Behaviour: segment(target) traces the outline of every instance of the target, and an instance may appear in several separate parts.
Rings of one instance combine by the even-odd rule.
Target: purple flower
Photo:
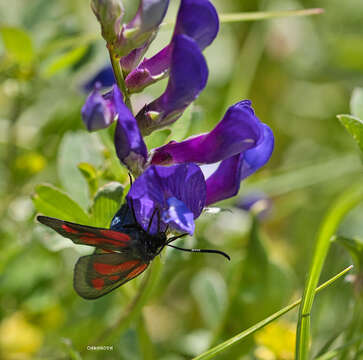
[[[185,35],[193,39],[202,51],[213,41],[217,34],[219,29],[219,22],[217,13],[212,3],[208,0],[182,0],[179,9],[173,37],[171,43],[154,56],[148,59],[144,59],[142,63],[126,77],[126,84],[130,92],[139,92],[147,86],[163,78],[168,74],[169,70],[174,37],[177,35]]]
[[[195,226],[194,221],[201,213],[205,204],[206,192],[206,185],[202,171],[197,165],[191,163],[167,167],[151,165],[140,177],[135,180],[127,196],[128,206],[133,206],[135,211],[138,223],[146,230],[148,230],[150,220],[154,211],[158,211],[160,218],[160,229],[158,229],[158,214],[154,215],[150,231],[156,234],[157,230],[164,231],[168,225],[172,228],[178,231],[193,234]]]
[[[270,214],[272,207],[272,202],[270,198],[264,192],[260,191],[253,191],[240,198],[237,202],[237,207],[248,212],[252,211],[261,220],[266,218]]]
[[[101,88],[110,87],[115,84],[115,78],[112,67],[110,66],[105,66],[99,71],[89,80],[82,86],[85,91],[90,91],[94,88],[97,83],[99,88]]]
[[[128,24],[124,24],[120,35],[114,50],[120,56],[125,56],[133,50],[143,46],[151,37],[153,37],[164,17],[168,8],[169,0],[141,0],[139,7],[135,16]]]
[[[113,91],[113,97],[115,109],[118,116],[117,124],[115,132],[115,142],[116,152],[121,162],[126,165],[131,172],[138,175],[143,171],[147,158],[147,149],[140,132],[136,120],[129,109],[124,103],[122,94],[115,84]]]
[[[274,146],[274,137],[271,129],[265,124],[261,122],[262,135],[255,147],[236,155],[222,161],[215,172],[207,179],[207,193],[206,206],[222,200],[234,196],[238,193],[240,186],[240,182],[266,164],[271,157]]]
[[[194,137],[181,142],[171,142],[155,150],[151,162],[155,164],[171,165],[169,164],[192,162],[200,164],[208,164],[222,161],[217,169],[207,180],[207,205],[228,198],[237,194],[241,181],[264,165],[269,159],[273,151],[274,139],[273,134],[269,127],[257,118],[252,108],[250,100],[244,100],[230,107],[221,122],[209,133]]]
[[[261,135],[260,122],[254,113],[250,101],[246,100],[234,105],[229,108],[224,117],[214,129],[209,133],[194,137],[178,143],[173,141],[155,150],[152,159],[152,164],[159,164],[168,165],[176,163],[192,162],[206,164],[214,163],[225,159],[245,151],[255,146]]]
[[[113,91],[109,92],[102,96],[99,91],[101,85],[96,83],[94,90],[91,92],[82,108],[82,119],[89,132],[105,128],[109,126],[114,120],[115,116],[115,112],[113,100]]]
[[[190,38],[184,35],[178,35],[174,37],[171,58],[171,62],[169,82],[165,91],[161,96],[143,108],[136,116],[141,132],[146,135],[157,129],[164,127],[173,123],[181,116],[188,105],[193,102],[206,85],[208,76],[208,70],[206,62],[196,42]]]

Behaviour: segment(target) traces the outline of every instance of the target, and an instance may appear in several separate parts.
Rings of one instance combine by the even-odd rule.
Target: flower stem
[[[116,82],[124,97],[124,101],[126,105],[131,111],[132,113],[132,105],[130,99],[129,93],[127,88],[125,82],[119,59],[119,57],[114,54],[113,50],[109,46],[108,51],[109,49],[109,54],[112,66],[115,76]]]

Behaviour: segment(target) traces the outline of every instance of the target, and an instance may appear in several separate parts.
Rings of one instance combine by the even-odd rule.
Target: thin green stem
[[[260,11],[254,12],[232,13],[220,14],[219,17],[220,23],[228,23],[252,21],[266,20],[279,18],[294,17],[317,15],[324,13],[324,9],[320,8],[313,8],[309,9],[292,10],[278,11]],[[161,27],[164,29],[173,28],[175,22],[166,22],[161,24]]]
[[[309,357],[310,333],[310,327],[311,311],[315,295],[315,289],[319,280],[322,269],[330,246],[331,240],[344,216],[353,208],[363,201],[363,187],[360,182],[344,192],[335,202],[326,216],[322,223],[318,233],[316,246],[310,268],[309,275],[307,279],[302,302],[299,312],[299,316],[297,330],[296,355],[296,360],[307,360]]]
[[[131,111],[132,113],[132,105],[130,99],[129,93],[125,83],[119,57],[116,56],[112,50],[112,48],[109,48],[109,53],[110,59],[117,84],[121,91],[124,97],[124,101],[126,105]]]
[[[208,350],[202,354],[194,358],[193,360],[203,360],[210,359],[214,357],[221,352],[250,335],[261,329],[273,321],[277,319],[288,312],[296,307],[301,303],[302,299],[300,299],[295,302],[289,305],[270,316],[238,334],[222,343]],[[325,288],[330,285],[344,275],[354,267],[351,265],[324,283],[314,290],[315,294],[319,292]]]
[[[317,8],[310,9],[295,10],[277,11],[265,11],[253,12],[222,14],[220,16],[220,22],[223,23],[239,22],[248,21],[263,20],[279,18],[292,17],[306,16],[313,15],[317,15],[323,13],[325,9]]]

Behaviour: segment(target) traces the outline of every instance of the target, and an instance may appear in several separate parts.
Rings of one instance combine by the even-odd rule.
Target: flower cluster
[[[266,164],[273,152],[274,138],[271,129],[257,118],[249,100],[243,100],[230,107],[215,128],[208,133],[196,136],[180,142],[172,141],[161,147],[148,151],[142,138],[156,130],[173,124],[206,86],[208,75],[208,68],[202,52],[214,39],[218,33],[219,23],[217,12],[209,0],[181,0],[173,34],[170,43],[151,58],[141,60],[155,35],[168,7],[168,1],[156,0],[141,0],[139,8],[134,18],[127,24],[120,25],[121,16],[107,16],[114,19],[114,33],[108,37],[104,35],[109,47],[119,56],[119,64],[125,78],[124,83],[127,94],[122,93],[111,70],[106,67],[84,87],[92,90],[82,110],[83,120],[88,130],[92,131],[107,127],[116,119],[115,142],[116,151],[120,160],[136,178],[127,196],[127,200],[133,205],[138,222],[146,229],[155,209],[160,210],[162,230],[169,227],[177,231],[192,234],[194,230],[194,221],[201,213],[204,207],[238,194],[241,181]],[[167,76],[168,83],[162,95],[142,108],[135,116],[125,104],[124,97],[139,91]],[[215,171],[206,179],[199,165],[218,163]],[[157,231],[157,218],[149,229],[152,234]],[[102,86],[113,86],[109,92],[101,94]],[[102,9],[101,0],[95,1],[100,6],[93,9]]]

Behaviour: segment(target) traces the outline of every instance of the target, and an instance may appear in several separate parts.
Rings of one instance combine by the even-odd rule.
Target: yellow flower
[[[15,167],[19,172],[24,173],[27,175],[33,175],[41,171],[46,165],[46,160],[41,154],[34,152],[28,152],[17,157],[15,161]]]
[[[21,360],[30,359],[33,354],[41,347],[43,340],[43,334],[39,329],[27,321],[22,313],[18,312],[6,318],[0,323],[0,358],[6,360]]]
[[[263,360],[290,360],[294,359],[295,344],[296,334],[295,335],[296,325],[285,321],[280,320],[272,323],[255,334],[255,340],[258,346],[255,352],[256,358]]]

